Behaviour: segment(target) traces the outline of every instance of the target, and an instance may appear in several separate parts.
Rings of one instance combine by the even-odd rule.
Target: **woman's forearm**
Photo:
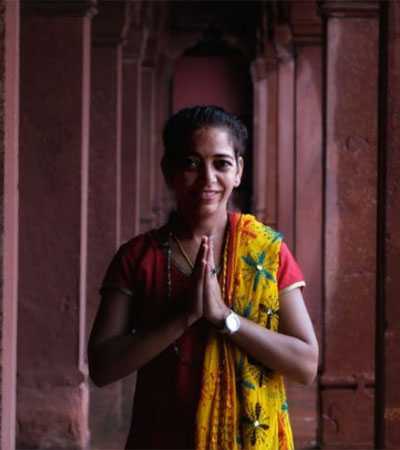
[[[88,354],[89,362],[89,370],[91,378],[96,385],[102,386],[115,381],[128,375],[141,367],[165,350],[171,343],[182,335],[194,320],[185,313],[181,312],[166,319],[154,329],[146,330],[140,330],[127,335],[113,337],[106,340],[95,345],[89,346]]]
[[[264,365],[279,373],[303,384],[310,384],[314,379],[317,371],[318,361],[318,346],[316,341],[307,342],[295,337],[272,331],[258,325],[246,318],[240,316],[240,329],[234,334],[230,336],[232,340],[245,351]]]

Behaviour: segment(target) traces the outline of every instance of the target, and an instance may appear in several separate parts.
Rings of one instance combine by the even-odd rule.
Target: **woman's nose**
[[[216,180],[216,176],[214,168],[212,165],[204,165],[202,175],[204,179],[207,183],[211,183],[215,181]]]

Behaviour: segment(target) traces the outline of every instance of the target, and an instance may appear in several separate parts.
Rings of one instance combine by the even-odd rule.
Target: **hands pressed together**
[[[222,298],[220,285],[214,272],[215,264],[212,238],[203,236],[191,277],[191,290],[185,298],[186,307],[184,311],[169,317],[156,328],[139,330],[132,334],[131,319],[133,312],[132,297],[114,289],[105,292],[90,337],[88,353],[90,374],[95,383],[100,386],[121,378],[141,367],[156,356],[184,333],[186,328],[203,317],[217,328],[223,328],[227,317],[231,311]],[[300,289],[296,288],[284,294],[280,299],[280,311],[279,334],[259,325],[244,317],[240,317],[240,331],[229,336],[233,341],[257,360],[278,372],[307,385],[314,379],[318,365],[318,346],[312,324],[306,309]]]
[[[224,320],[230,312],[229,307],[225,304],[221,294],[221,289],[215,271],[214,250],[213,237],[203,236],[197,256],[192,274],[192,290],[188,321],[190,325],[200,318],[203,317],[218,328],[223,328]]]

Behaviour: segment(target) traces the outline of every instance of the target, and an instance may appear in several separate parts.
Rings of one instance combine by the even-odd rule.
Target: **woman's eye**
[[[197,160],[189,158],[187,158],[183,160],[181,164],[182,169],[188,169],[197,168],[199,164]]]
[[[231,166],[232,165],[230,161],[226,160],[218,160],[216,163],[217,167],[222,168],[226,168]]]

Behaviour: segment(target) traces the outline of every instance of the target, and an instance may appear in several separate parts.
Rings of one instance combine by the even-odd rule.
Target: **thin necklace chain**
[[[182,254],[185,258],[192,270],[194,269],[194,265],[190,259],[184,248],[182,244],[179,240],[177,236],[174,234],[173,236]]]
[[[192,270],[194,270],[194,265],[191,260],[184,248],[183,245],[175,234],[172,234],[173,237],[178,246],[179,249],[182,254]],[[220,267],[216,267],[215,269],[217,274],[219,274],[221,269]]]

